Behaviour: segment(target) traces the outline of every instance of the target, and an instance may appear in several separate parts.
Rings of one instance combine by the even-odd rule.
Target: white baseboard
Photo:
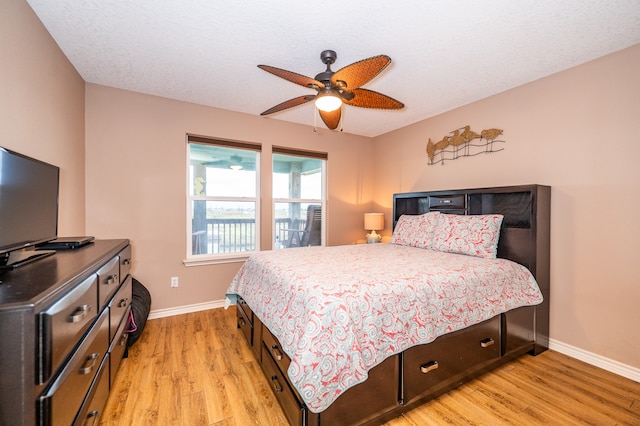
[[[638,382],[640,382],[640,368],[633,367],[605,357],[581,349],[550,338],[549,349],[562,353],[568,356],[582,361],[608,371]]]
[[[550,349],[564,354],[571,357],[635,381],[640,383],[640,368],[632,367],[619,362],[552,339],[550,339],[549,346]],[[225,306],[225,299],[209,302],[157,310],[150,312],[149,319],[154,319],[211,309],[222,308]]]
[[[189,313],[218,308],[223,308],[225,304],[225,300],[221,300],[219,301],[215,301],[195,304],[172,308],[154,310],[150,312],[148,319],[154,319]]]

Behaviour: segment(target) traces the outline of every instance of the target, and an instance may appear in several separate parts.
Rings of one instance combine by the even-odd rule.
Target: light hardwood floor
[[[262,425],[287,425],[286,420],[243,335],[236,329],[235,306],[228,310],[216,309],[148,321],[142,336],[130,350],[128,358],[123,360],[101,420],[101,425],[204,425],[227,426]],[[423,405],[385,424],[389,426],[454,425],[640,425],[640,383],[613,374],[553,351],[547,351],[536,357],[526,355],[455,390]]]

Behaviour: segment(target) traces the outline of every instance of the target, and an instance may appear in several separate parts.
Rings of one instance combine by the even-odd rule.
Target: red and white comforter
[[[366,380],[368,371],[388,357],[415,345],[431,342],[438,336],[470,326],[517,307],[538,304],[544,299],[530,271],[518,264],[504,259],[486,259],[391,244],[374,244],[327,247],[309,247],[256,253],[249,258],[234,278],[226,293],[243,297],[254,312],[278,339],[291,360],[288,376],[312,412],[322,412],[346,389]]]

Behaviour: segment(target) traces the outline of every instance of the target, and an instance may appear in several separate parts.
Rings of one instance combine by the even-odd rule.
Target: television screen
[[[59,168],[46,163],[0,147],[0,255],[7,256],[6,253],[57,238],[58,199],[59,179]]]

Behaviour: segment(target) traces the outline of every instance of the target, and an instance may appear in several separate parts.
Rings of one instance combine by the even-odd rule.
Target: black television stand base
[[[55,254],[55,250],[18,250],[0,255],[0,269],[13,269],[39,259]]]

